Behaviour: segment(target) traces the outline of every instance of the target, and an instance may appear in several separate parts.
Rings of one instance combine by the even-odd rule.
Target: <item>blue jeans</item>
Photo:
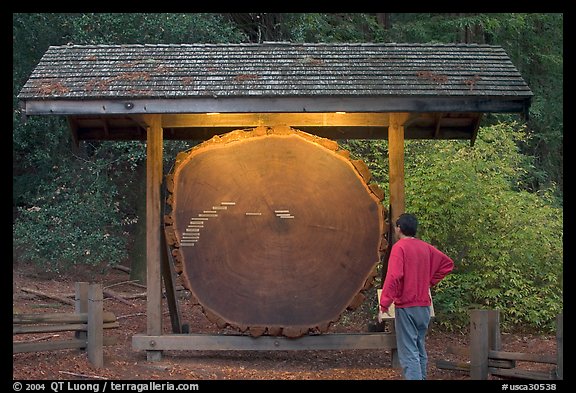
[[[398,357],[405,380],[421,380],[426,379],[427,373],[427,355],[425,345],[425,339],[430,319],[430,307],[426,306],[419,307],[395,308],[395,325]]]

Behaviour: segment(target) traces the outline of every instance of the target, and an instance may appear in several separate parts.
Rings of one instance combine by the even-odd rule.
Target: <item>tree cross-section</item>
[[[350,159],[347,151],[341,150],[335,142],[286,127],[259,127],[250,131],[239,130],[209,140],[178,156],[174,172],[168,179],[172,209],[169,228],[173,233],[171,244],[185,278],[184,283],[203,307],[208,317],[221,326],[232,325],[255,336],[265,334],[297,337],[312,331],[326,332],[330,324],[338,319],[344,310],[357,307],[364,298],[363,291],[372,285],[381,252],[387,245],[384,235],[385,210],[382,205],[383,193],[376,184],[370,184],[370,172],[362,161]]]

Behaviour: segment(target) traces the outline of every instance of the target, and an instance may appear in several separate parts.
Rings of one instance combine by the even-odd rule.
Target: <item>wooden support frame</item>
[[[158,349],[178,351],[187,350],[217,351],[224,350],[334,350],[361,349],[390,349],[396,347],[396,339],[395,335],[380,333],[370,333],[345,334],[335,333],[304,336],[296,339],[277,336],[265,336],[253,337],[245,335],[175,334],[157,336],[133,335],[133,348],[137,350],[153,350]]]
[[[389,157],[389,184],[390,214],[389,220],[390,248],[396,240],[393,228],[398,217],[405,212],[405,190],[404,186],[405,182],[404,169],[404,155],[405,125],[410,117],[410,113],[391,113],[389,117],[388,139]],[[397,351],[394,347],[392,350],[392,366],[396,368],[400,366]],[[384,282],[387,265],[382,267],[382,282]],[[390,321],[391,332],[395,333],[395,325],[394,321]]]
[[[391,211],[393,215],[390,219],[393,224],[399,216],[404,213],[405,209],[404,170],[404,125],[409,117],[409,113],[392,113],[390,116],[390,121],[388,133],[389,153],[389,194]]]
[[[178,334],[183,332],[184,334],[181,314],[177,299],[176,288],[176,277],[177,277],[174,266],[174,262],[167,239],[166,228],[164,228],[161,238],[162,255],[161,262],[161,270],[166,294],[166,298],[170,314],[172,329],[172,333]],[[165,182],[163,182],[163,191],[166,190]],[[161,195],[165,198],[165,192]],[[164,217],[164,211],[162,215]]]
[[[240,335],[181,334],[180,317],[175,298],[169,300],[173,334],[162,334],[162,265],[166,285],[172,286],[172,272],[165,266],[169,258],[165,254],[166,248],[162,241],[161,216],[162,155],[164,119],[162,115],[144,115],[142,118],[147,130],[147,183],[146,187],[147,209],[147,334],[138,334],[133,336],[133,350],[145,350],[149,361],[161,360],[163,350],[270,350],[359,349],[387,349],[392,351],[392,362],[394,367],[398,366],[395,334],[386,333],[328,334],[301,337],[294,339],[283,337],[265,336],[255,337]],[[410,113],[390,113],[388,133],[389,142],[390,178],[390,207],[394,214],[393,221],[404,212],[404,125],[410,117]],[[175,296],[174,291],[167,291],[167,296]]]
[[[147,121],[147,138],[146,209],[147,213],[146,218],[146,244],[147,290],[147,331],[149,335],[160,335],[162,331],[162,304],[161,261],[162,257],[161,236],[161,188],[163,172],[162,158],[163,152],[163,130],[161,126],[162,119],[161,115],[147,115],[143,118]],[[150,349],[147,353],[148,360],[160,360],[161,353]]]

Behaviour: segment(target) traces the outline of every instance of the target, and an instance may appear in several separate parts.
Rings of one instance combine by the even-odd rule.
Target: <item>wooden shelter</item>
[[[159,359],[162,350],[211,349],[391,348],[395,345],[393,335],[373,334],[315,337],[309,336],[290,341],[267,337],[252,338],[239,336],[209,337],[177,334],[163,335],[161,312],[161,263],[163,256],[161,225],[162,141],[181,139],[205,140],[228,131],[261,126],[288,126],[329,139],[387,139],[389,143],[390,182],[389,201],[394,219],[404,211],[404,139],[462,139],[474,142],[483,113],[528,113],[532,92],[501,47],[475,44],[401,44],[353,43],[323,44],[272,42],[260,44],[105,45],[70,45],[49,47],[18,96],[24,116],[45,115],[66,116],[75,141],[92,140],[147,140],[147,333],[133,337],[134,348],[147,351],[149,359]],[[170,275],[164,275],[165,281],[170,286]]]

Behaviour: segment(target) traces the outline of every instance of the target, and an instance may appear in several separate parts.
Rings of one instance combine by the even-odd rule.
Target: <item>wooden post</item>
[[[390,116],[388,132],[389,156],[389,183],[390,205],[392,214],[391,221],[393,225],[400,215],[405,212],[404,168],[404,124],[409,115],[406,113],[391,113]]]
[[[95,284],[90,284],[88,291],[88,304],[87,343],[87,352],[89,361],[97,368],[103,368],[103,296],[102,285],[100,282]]]
[[[396,220],[405,210],[404,172],[404,124],[409,115],[406,113],[391,113],[389,118],[388,137],[389,159],[389,194],[391,217],[389,218],[391,227],[394,227]],[[396,348],[391,350],[392,362],[392,367],[396,368],[400,367]],[[391,237],[389,240],[392,245],[396,240],[394,231],[390,231]],[[392,334],[395,334],[394,321],[390,325]],[[385,274],[383,274],[382,283],[385,279]],[[383,265],[383,273],[387,267]]]
[[[391,364],[392,368],[397,368],[395,369],[401,368],[401,365],[399,359],[397,348],[396,344],[391,350]],[[395,318],[394,320],[388,321],[389,325],[389,330],[390,334],[396,336],[395,323]]]
[[[146,238],[147,294],[147,335],[160,335],[162,331],[162,301],[161,260],[162,256],[161,245],[161,188],[163,172],[162,162],[163,134],[161,115],[146,115],[145,119],[148,126],[147,131],[147,149],[146,220],[147,234]],[[161,351],[147,351],[148,361],[161,360]]]
[[[88,313],[88,282],[75,282],[75,313],[77,314],[84,313]],[[87,333],[84,331],[76,331],[75,334],[75,338],[86,340],[87,338]],[[81,352],[85,349],[80,349]]]
[[[162,249],[162,261],[161,270],[164,281],[164,286],[166,294],[166,299],[169,310],[172,328],[172,332],[176,334],[182,333],[181,315],[178,303],[176,289],[176,274],[174,268],[174,263],[172,260],[169,246],[167,244],[165,230],[163,236],[161,237]]]
[[[470,328],[470,376],[472,380],[486,380],[488,377],[488,367],[489,339],[488,326],[489,310],[472,310],[470,313],[471,317]]]
[[[489,350],[501,351],[502,347],[500,329],[500,315],[499,310],[487,310],[488,320],[488,340]]]
[[[563,312],[557,316],[557,330],[556,334],[557,352],[556,378],[563,381]]]

